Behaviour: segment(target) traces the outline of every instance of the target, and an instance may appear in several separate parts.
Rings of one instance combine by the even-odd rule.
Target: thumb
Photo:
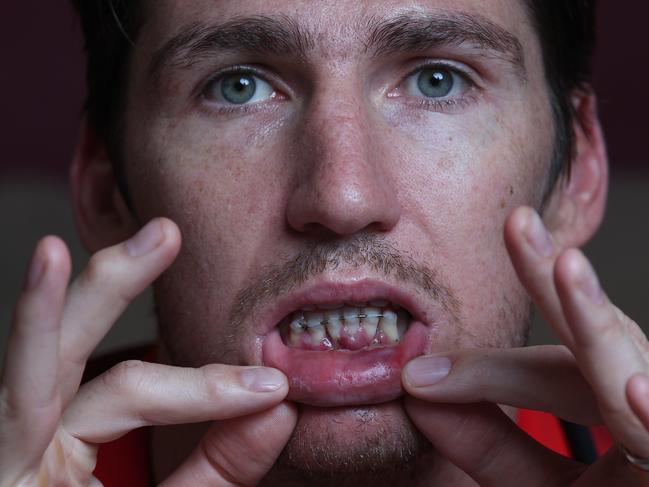
[[[216,422],[207,432],[191,455],[162,485],[166,487],[205,485],[225,486],[236,485],[255,485],[270,471],[293,431],[297,421],[297,413],[294,405],[282,403],[272,408],[249,416]]]
[[[488,403],[462,404],[435,404],[408,397],[405,402],[407,412],[414,424],[430,441],[437,451],[471,477],[481,486],[520,485],[568,485],[585,467],[545,448],[523,432],[497,405]],[[502,479],[508,479],[506,483]]]

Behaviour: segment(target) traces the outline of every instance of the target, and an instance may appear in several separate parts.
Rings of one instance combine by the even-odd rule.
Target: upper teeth
[[[367,303],[353,303],[353,305],[340,305],[306,306],[293,313],[290,320],[288,334],[289,342],[294,345],[307,345],[315,346],[325,341],[331,346],[337,346],[343,333],[348,337],[355,337],[362,329],[370,341],[379,344],[393,344],[398,342],[404,333],[409,323],[408,314],[402,310],[395,312],[399,307],[384,300],[374,300]],[[305,331],[309,331],[307,335],[303,335]]]

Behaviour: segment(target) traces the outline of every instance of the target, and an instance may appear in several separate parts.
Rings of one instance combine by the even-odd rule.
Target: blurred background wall
[[[75,273],[79,271],[87,258],[75,234],[67,186],[67,169],[77,136],[84,96],[84,61],[79,27],[67,2],[44,2],[40,0],[23,0],[7,4],[0,21],[0,171],[0,350],[4,350],[11,314],[33,246],[42,235],[52,233],[62,236],[69,244],[74,256]],[[611,161],[611,185],[609,209],[600,233],[586,249],[614,302],[649,330],[649,288],[645,279],[649,279],[649,153],[649,42],[644,35],[649,14],[649,2],[624,2],[600,1],[599,46],[595,60],[595,86],[600,98],[600,109],[608,141]],[[155,330],[148,293],[136,303],[114,328],[100,347],[101,351],[152,339]],[[535,324],[533,339],[535,343],[554,341],[545,324]]]

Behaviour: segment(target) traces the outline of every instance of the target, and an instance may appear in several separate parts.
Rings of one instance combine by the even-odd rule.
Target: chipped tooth
[[[388,339],[393,343],[397,343],[399,340],[399,335],[397,327],[397,315],[394,311],[388,310],[383,311],[383,318],[381,318],[380,325],[383,332]]]
[[[375,307],[382,308],[386,307],[389,305],[389,301],[382,299],[375,299],[375,300],[368,301],[370,305]]]
[[[379,322],[381,314],[381,309],[368,307],[363,310],[364,317],[362,318],[361,323],[366,332],[367,337],[371,340],[375,336]]]

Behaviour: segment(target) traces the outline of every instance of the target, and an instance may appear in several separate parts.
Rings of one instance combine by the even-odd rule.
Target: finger
[[[266,409],[282,401],[288,392],[287,378],[279,370],[263,367],[240,367],[212,364],[198,369],[177,367],[134,361],[128,361],[117,365],[104,374],[83,386],[63,416],[63,427],[71,435],[86,442],[101,443],[113,440],[132,430],[143,426],[181,424],[226,419],[246,415]]]
[[[633,411],[640,420],[647,431],[649,431],[649,376],[646,374],[637,374],[629,379],[626,388],[627,399]]]
[[[436,450],[470,476],[481,486],[523,485],[527,486],[556,485],[569,485],[579,474],[583,470],[583,466],[551,451],[542,446],[517,427],[503,412],[497,405],[487,403],[460,405],[433,404],[412,398],[407,398],[405,402],[408,414],[418,429],[429,439]]]
[[[592,267],[580,251],[571,248],[559,255],[555,268],[555,282],[564,312],[575,339],[573,352],[586,379],[590,383],[597,398],[601,414],[614,437],[628,448],[642,456],[649,457],[649,434],[632,410],[626,398],[627,381],[635,374],[648,372],[645,359],[628,328],[635,325],[610,303],[600,286]]]
[[[635,467],[627,460],[619,447],[614,447],[610,449],[583,473],[578,480],[571,485],[574,487],[599,487],[622,486],[628,487],[639,486],[649,487],[649,474]]]
[[[546,229],[537,213],[529,207],[518,207],[508,219],[505,228],[505,242],[513,264],[519,278],[537,306],[542,315],[558,335],[562,343],[570,346],[573,340],[570,330],[565,320],[559,298],[554,283],[553,274],[554,262],[559,252],[560,248]]]
[[[8,343],[1,385],[0,406],[2,462],[10,458],[15,462],[29,462],[42,455],[53,434],[60,416],[58,376],[60,321],[70,270],[70,256],[64,243],[56,237],[46,237],[37,245],[27,276],[25,286],[17,304]]]
[[[161,486],[166,487],[204,485],[223,486],[228,485],[255,485],[270,471],[291,435],[297,421],[297,412],[294,406],[283,403],[274,408],[248,416],[220,422],[213,425],[194,452]]]
[[[468,403],[487,402],[550,412],[556,416],[581,424],[601,424],[602,420],[589,385],[584,379],[571,353],[564,346],[540,346],[512,349],[479,349],[456,351],[447,354],[420,357],[407,364],[402,373],[404,389],[412,396],[431,402],[456,403]]]
[[[152,221],[143,227],[132,239],[99,252],[92,257],[87,267],[71,285],[62,320],[62,338],[61,355],[65,360],[62,373],[66,379],[66,398],[71,397],[78,387],[88,357],[132,300],[139,294],[172,263],[180,248],[180,234],[176,225],[168,219],[160,218]]]

